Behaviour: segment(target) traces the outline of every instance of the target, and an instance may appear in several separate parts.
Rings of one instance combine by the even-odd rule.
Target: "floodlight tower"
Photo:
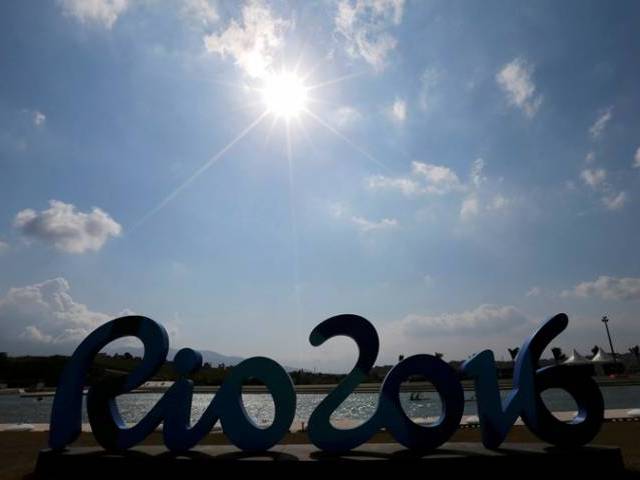
[[[613,359],[614,363],[618,362],[617,361],[616,358],[616,354],[613,345],[612,340],[608,326],[609,319],[606,315],[602,317],[601,321],[604,323],[609,342]]]

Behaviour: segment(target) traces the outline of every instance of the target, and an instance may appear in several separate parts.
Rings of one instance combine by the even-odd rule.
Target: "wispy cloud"
[[[424,315],[410,314],[400,322],[406,335],[420,337],[458,335],[489,335],[518,328],[529,322],[527,316],[514,306],[507,306],[484,304],[474,309],[456,313],[446,313],[438,315]]]
[[[213,24],[219,20],[219,16],[217,11],[213,4],[208,0],[182,0],[183,2],[180,12],[182,17],[190,24],[197,27],[206,27]]]
[[[591,136],[594,140],[599,138],[602,134],[612,118],[613,114],[613,107],[609,106],[601,112],[597,119],[590,128],[589,132]]]
[[[45,114],[39,111],[35,111],[32,113],[32,117],[34,126],[39,127],[45,124],[46,118]]]
[[[362,58],[377,71],[383,70],[387,63],[387,58],[397,44],[397,39],[387,31],[390,27],[400,25],[403,16],[404,0],[339,0],[337,11],[334,21],[336,32],[344,38],[346,51],[350,56]]]
[[[362,115],[356,108],[349,106],[341,106],[334,111],[332,116],[334,122],[338,127],[343,128],[347,128],[353,125],[362,119]]]
[[[595,189],[602,185],[606,178],[607,174],[606,170],[602,168],[595,169],[585,169],[581,171],[580,176],[584,183],[590,187]]]
[[[400,98],[396,98],[392,105],[389,108],[388,112],[390,117],[394,122],[399,124],[404,123],[407,117],[407,105],[405,100]]]
[[[1,240],[0,241],[0,255],[4,253],[9,250],[9,244]]]
[[[430,68],[426,68],[421,75],[420,80],[420,90],[418,100],[418,104],[421,110],[425,111],[429,109],[432,104],[432,98],[434,94],[433,92],[442,74],[436,69],[432,67]]]
[[[488,210],[495,211],[506,209],[510,205],[511,201],[510,199],[506,197],[501,194],[496,194],[489,202],[487,208]]]
[[[391,218],[384,218],[378,221],[370,220],[360,216],[353,216],[349,218],[353,224],[362,232],[366,232],[384,230],[392,229],[398,226],[398,220]]]
[[[360,215],[355,215],[349,212],[349,209],[343,204],[339,203],[335,203],[330,206],[331,215],[335,218],[345,220],[356,227],[359,231],[363,233],[393,229],[397,227],[399,223],[395,218],[383,218],[380,220],[374,220],[368,219]]]
[[[367,178],[366,181],[367,187],[373,190],[396,190],[407,196],[427,193],[428,187],[426,189],[421,185],[417,179],[402,177],[390,177],[382,175],[375,175]]]
[[[627,203],[628,197],[627,193],[623,191],[618,191],[611,183],[607,181],[607,172],[605,168],[584,168],[580,173],[580,177],[586,186],[594,191],[599,193],[602,204],[606,209],[612,211],[621,209]],[[591,159],[592,151],[585,160],[592,165],[595,161],[595,155]]]
[[[636,168],[640,168],[640,147],[638,147],[635,153],[634,158],[633,167]]]
[[[235,61],[250,77],[259,78],[265,76],[273,62],[274,55],[282,45],[285,31],[290,27],[291,22],[282,18],[275,17],[267,4],[260,0],[253,0],[242,7],[242,18],[239,22],[232,18],[226,29],[220,34],[213,33],[204,37],[205,48],[208,52],[218,54],[224,57],[231,56]]]
[[[592,164],[595,162],[596,158],[595,152],[591,151],[585,156],[585,163],[588,164]]]
[[[371,176],[366,179],[366,183],[369,188],[375,190],[395,190],[399,191],[405,195],[414,195],[431,194],[440,195],[462,188],[461,182],[455,172],[447,167],[438,165],[414,161],[412,164],[411,175],[408,177],[391,177],[380,175]]]
[[[105,212],[98,208],[93,208],[91,212],[85,213],[77,211],[74,205],[55,200],[50,200],[48,209],[38,212],[31,209],[26,209],[18,212],[14,220],[14,225],[26,238],[35,239],[50,245],[61,251],[76,254],[100,250],[109,238],[119,236],[122,230],[121,226]]]
[[[486,177],[483,172],[485,167],[485,162],[483,158],[479,158],[473,161],[470,175],[471,181],[476,187],[480,187],[484,183],[487,181]]]
[[[466,197],[462,202],[460,210],[460,218],[463,220],[468,220],[476,216],[480,213],[480,205],[477,196],[473,194]]]
[[[626,203],[628,198],[626,192],[620,191],[621,192],[613,193],[609,194],[602,197],[602,201],[605,207],[609,210],[618,210],[622,208]]]
[[[578,284],[571,289],[561,292],[561,296],[566,297],[575,297],[586,298],[596,296],[606,300],[640,300],[640,278],[634,277],[625,277],[621,278],[608,276],[599,276],[596,280],[583,282]]]
[[[453,170],[445,166],[413,161],[410,175],[398,176],[373,175],[365,178],[366,186],[370,189],[376,191],[396,191],[406,196],[435,195],[443,195],[451,193],[461,193],[465,195],[460,206],[460,220],[469,220],[484,212],[495,212],[504,211],[513,204],[511,199],[486,187],[487,178],[484,173],[485,161],[481,158],[477,158],[472,164],[468,179],[464,184]]]
[[[532,79],[534,68],[521,58],[517,57],[502,67],[500,71],[496,74],[496,81],[505,93],[510,104],[519,108],[529,117],[533,117],[537,112],[542,102],[542,96],[536,93],[536,87]]]
[[[541,287],[537,286],[533,286],[526,292],[525,296],[528,297],[536,297],[541,295],[542,291]]]
[[[121,14],[128,8],[129,4],[128,0],[58,0],[58,3],[61,7],[65,15],[72,17],[84,24],[96,24],[106,28],[111,29]]]
[[[511,204],[513,203],[511,199],[500,193],[495,193],[488,189],[484,186],[488,180],[484,173],[485,161],[481,158],[477,158],[472,164],[468,182],[465,186],[466,196],[463,200],[460,209],[460,220],[467,221],[479,216],[482,212],[495,212],[506,211]]]

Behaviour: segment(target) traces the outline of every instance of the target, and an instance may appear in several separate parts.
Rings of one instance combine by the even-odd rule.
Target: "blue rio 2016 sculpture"
[[[52,449],[63,449],[77,438],[81,430],[83,389],[87,371],[98,352],[113,340],[129,336],[137,337],[144,345],[144,356],[140,365],[128,375],[105,379],[90,387],[87,396],[87,408],[90,425],[98,442],[107,450],[125,450],[139,443],[163,422],[164,443],[171,451],[182,452],[194,447],[220,420],[224,432],[233,444],[245,451],[263,451],[272,447],[286,435],[294,418],[296,403],[295,391],[290,376],[277,362],[264,357],[249,358],[235,366],[197,422],[190,424],[193,382],[186,377],[202,366],[202,356],[190,348],[181,349],[175,356],[173,364],[179,378],[137,425],[127,427],[120,416],[115,400],[117,396],[132,391],[154,375],[166,360],[169,344],[165,328],[147,317],[129,316],[113,320],[96,329],[77,348],[62,374],[53,404],[49,443]],[[379,338],[373,325],[361,316],[346,314],[329,318],[313,329],[310,336],[311,345],[318,346],[336,336],[347,336],[354,340],[359,350],[358,360],[349,374],[316,408],[309,419],[308,432],[311,442],[320,449],[337,452],[350,450],[366,442],[384,426],[399,443],[410,449],[422,452],[434,449],[448,440],[458,427],[463,413],[464,396],[459,373],[439,358],[425,354],[411,356],[398,363],[387,375],[382,383],[377,409],[368,421],[353,429],[336,429],[330,422],[331,415],[365,378],[378,356]],[[474,381],[483,444],[488,448],[498,448],[517,418],[521,417],[530,430],[542,440],[558,446],[576,446],[588,443],[598,432],[603,420],[604,406],[602,396],[589,368],[574,366],[556,366],[537,368],[540,356],[549,343],[567,327],[568,319],[565,314],[558,314],[546,322],[521,348],[516,362],[512,390],[504,401],[500,396],[493,353],[487,349],[463,363],[462,372]],[[421,375],[433,384],[441,397],[443,411],[438,421],[427,426],[415,424],[404,412],[400,399],[400,385],[412,375]],[[258,427],[246,413],[242,399],[242,383],[249,378],[256,378],[265,384],[273,398],[276,412],[272,424],[266,428]],[[551,388],[563,389],[573,397],[578,406],[578,414],[571,422],[563,422],[555,418],[542,401],[541,392]]]

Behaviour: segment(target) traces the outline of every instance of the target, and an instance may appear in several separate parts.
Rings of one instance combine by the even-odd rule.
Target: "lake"
[[[17,395],[0,395],[0,423],[48,423],[52,404],[54,397],[45,397],[40,400],[32,397],[21,397]],[[370,393],[354,393],[345,400],[332,416],[332,420],[338,421],[343,420],[362,422],[369,418],[376,408],[378,395]],[[143,393],[121,395],[117,401],[123,419],[127,422],[136,422],[141,419],[162,394],[158,393]],[[627,409],[640,408],[640,386],[619,386],[601,387],[606,409]],[[401,400],[405,411],[412,418],[421,418],[439,416],[441,412],[441,406],[438,394],[434,392],[422,392],[419,400],[410,400],[410,393],[401,393]],[[270,394],[243,394],[246,411],[258,425],[268,425],[273,418],[274,407]],[[307,423],[309,416],[325,395],[321,394],[298,394],[294,427],[299,429],[301,422]],[[576,409],[576,405],[568,394],[560,390],[549,390],[542,395],[544,400],[551,411],[571,411]],[[192,421],[196,421],[210,402],[214,394],[200,394],[194,394],[192,413]],[[473,391],[465,391],[465,415],[472,415],[476,413],[476,405]],[[88,422],[85,409],[83,413],[84,422]],[[510,391],[500,391],[504,397]]]

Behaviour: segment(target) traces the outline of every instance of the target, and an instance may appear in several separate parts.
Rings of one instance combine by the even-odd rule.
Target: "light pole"
[[[613,345],[612,340],[608,326],[609,319],[606,315],[602,317],[601,321],[604,323],[609,342],[613,358],[614,363],[617,363],[616,356]]]

